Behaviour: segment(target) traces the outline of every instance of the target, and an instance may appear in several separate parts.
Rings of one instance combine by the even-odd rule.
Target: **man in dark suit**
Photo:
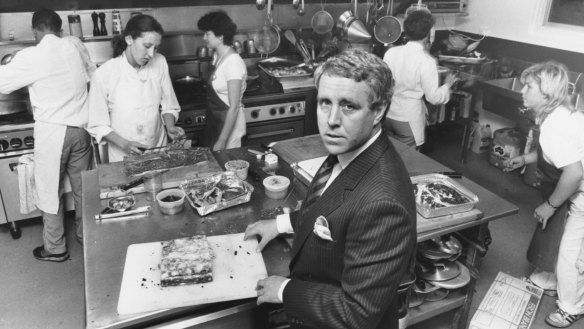
[[[258,221],[248,226],[244,237],[260,236],[259,250],[281,233],[294,231],[295,235],[290,266],[290,278],[271,276],[257,283],[258,303],[282,303],[292,328],[334,328],[389,329],[398,328],[398,285],[413,263],[416,238],[416,212],[412,185],[407,171],[400,157],[380,128],[391,94],[392,73],[384,62],[374,55],[360,51],[350,51],[330,59],[315,71],[315,80],[318,88],[317,115],[320,134],[329,156],[313,180],[300,210],[288,215],[280,215],[277,219]]]

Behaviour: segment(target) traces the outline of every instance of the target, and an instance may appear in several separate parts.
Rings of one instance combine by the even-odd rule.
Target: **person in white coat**
[[[109,162],[122,161],[124,156],[142,154],[144,149],[167,145],[167,135],[173,139],[184,135],[184,130],[176,125],[180,107],[172,86],[167,63],[165,57],[157,52],[163,33],[162,26],[150,15],[136,15],[129,20],[122,34],[112,40],[114,58],[109,60],[97,69],[91,82],[89,97],[90,110],[88,130],[99,143],[103,140],[108,142]]]
[[[383,59],[391,69],[395,83],[390,106],[384,125],[389,135],[408,145],[420,147],[425,141],[426,114],[427,110],[423,98],[433,105],[446,104],[450,99],[450,87],[459,79],[453,74],[449,74],[445,79],[445,83],[440,86],[436,60],[428,52],[430,32],[434,24],[433,16],[428,11],[418,10],[409,14],[404,22],[404,32],[409,41],[404,45],[393,47],[386,52]]]
[[[61,262],[69,258],[64,231],[63,214],[63,197],[65,175],[69,176],[75,203],[77,231],[76,236],[82,243],[81,172],[92,168],[92,155],[91,138],[85,129],[88,118],[87,83],[94,67],[92,63],[84,62],[84,55],[77,48],[83,45],[77,40],[76,44],[70,39],[60,39],[62,21],[58,14],[48,9],[39,9],[33,14],[32,21],[33,32],[38,45],[26,48],[17,53],[9,64],[0,66],[0,92],[9,93],[24,86],[28,87],[33,114],[35,120],[34,129],[35,146],[34,151],[34,180],[38,196],[36,205],[43,213],[43,245],[33,249],[33,256],[40,260]]]

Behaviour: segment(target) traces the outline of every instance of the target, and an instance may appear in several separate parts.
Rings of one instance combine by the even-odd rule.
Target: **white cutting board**
[[[262,254],[255,251],[258,244],[256,239],[243,240],[244,233],[234,234],[207,237],[215,255],[213,263],[213,281],[208,283],[168,287],[160,287],[160,271],[158,267],[160,263],[162,246],[160,242],[133,244],[128,247],[117,310],[120,315],[151,311],[155,310],[188,306],[255,297],[257,281],[268,276]]]

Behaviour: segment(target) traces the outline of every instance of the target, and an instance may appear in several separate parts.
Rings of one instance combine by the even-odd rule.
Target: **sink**
[[[506,78],[490,80],[482,81],[481,82],[485,90],[498,95],[518,101],[522,101],[522,96],[521,91],[524,85],[517,76],[512,78]]]

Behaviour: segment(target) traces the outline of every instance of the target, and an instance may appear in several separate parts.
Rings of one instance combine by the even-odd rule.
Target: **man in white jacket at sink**
[[[15,55],[10,63],[0,66],[0,92],[8,93],[23,87],[28,87],[35,122],[34,129],[35,146],[34,153],[34,178],[38,195],[37,206],[43,213],[43,245],[33,249],[33,256],[39,260],[61,262],[69,258],[64,231],[63,198],[65,174],[69,176],[75,203],[77,228],[76,233],[77,239],[82,243],[81,200],[81,172],[92,168],[92,155],[91,138],[85,129],[88,118],[87,85],[93,67],[79,51],[80,42],[60,38],[62,21],[58,14],[51,10],[42,8],[34,12],[32,19],[32,26],[37,45],[22,50]]]

